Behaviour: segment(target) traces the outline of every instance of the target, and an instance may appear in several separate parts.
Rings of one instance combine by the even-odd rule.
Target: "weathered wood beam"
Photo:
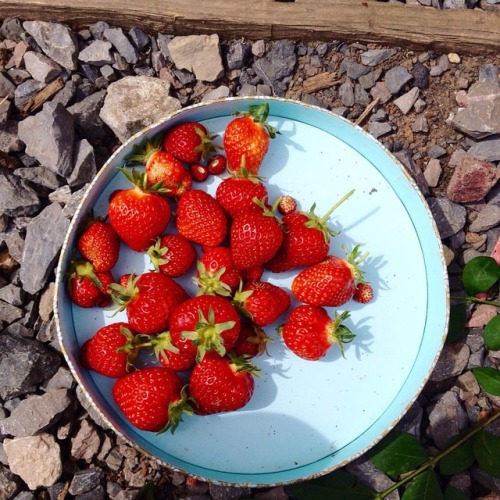
[[[391,3],[374,2],[365,0],[302,0],[290,1],[256,0],[252,2],[236,0],[88,0],[80,3],[73,0],[0,0],[0,19],[14,16],[27,20],[51,20],[66,23],[74,28],[82,28],[100,19],[124,28],[139,26],[149,32],[163,32],[176,35],[216,33],[227,37],[270,40],[284,38],[307,40],[341,40],[367,42],[468,53],[498,53],[500,46],[500,13],[486,11],[458,9],[441,10],[423,7],[401,6]]]

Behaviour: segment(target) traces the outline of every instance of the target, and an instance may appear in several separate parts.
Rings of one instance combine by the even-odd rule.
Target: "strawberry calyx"
[[[358,243],[349,253],[347,249],[343,244],[342,248],[346,254],[345,263],[350,267],[354,281],[354,287],[361,283],[366,283],[363,272],[359,268],[359,266],[369,255],[368,251],[362,254],[359,248],[360,246]]]
[[[145,165],[153,154],[161,150],[163,134],[158,134],[151,139],[146,139],[143,144],[138,144],[133,147],[132,153],[125,158],[125,166],[141,165]]]
[[[245,168],[245,155],[242,156],[241,165],[238,170],[231,171],[231,176],[235,179],[246,179],[251,181],[256,184],[260,182],[264,182],[265,180],[263,177],[253,174]]]
[[[164,187],[162,181],[152,184],[149,183],[147,175],[145,172],[141,172],[135,169],[130,170],[126,168],[119,167],[118,170],[122,172],[125,177],[138,189],[142,192],[146,193],[150,193],[165,194],[171,192],[171,190]]]
[[[273,204],[274,205],[269,206],[266,202],[267,202],[267,196],[264,196],[261,200],[255,197],[251,200],[262,210],[262,215],[269,217],[274,218],[279,225],[283,227],[284,225],[280,217],[276,216],[276,212],[282,197],[278,197]]]
[[[125,310],[130,302],[136,298],[140,291],[137,286],[137,282],[141,276],[138,276],[133,273],[127,276],[127,281],[125,286],[117,283],[111,283],[109,286],[113,302],[117,311],[115,312],[120,312]]]
[[[145,335],[145,342],[139,344],[139,347],[152,347],[154,354],[159,361],[161,356],[164,360],[168,361],[168,357],[166,355],[166,350],[178,354],[179,350],[172,342],[171,336],[169,331],[165,331],[151,336]]]
[[[329,334],[333,341],[338,344],[343,358],[345,358],[344,345],[353,341],[356,336],[349,328],[342,324],[346,319],[350,317],[350,312],[344,310],[340,315],[336,312],[331,325],[329,329]]]
[[[228,284],[223,282],[221,279],[227,269],[224,266],[217,270],[214,274],[210,274],[206,269],[205,265],[201,261],[197,261],[197,266],[198,276],[193,277],[193,281],[198,285],[199,289],[196,294],[197,296],[202,295],[218,295],[228,297],[231,295],[231,288]]]
[[[223,332],[229,330],[235,326],[235,321],[229,321],[221,323],[215,323],[215,314],[212,308],[209,308],[208,315],[206,319],[202,311],[198,309],[198,321],[195,325],[195,331],[182,331],[181,336],[192,341],[192,344],[197,347],[196,361],[200,362],[208,351],[214,351],[221,356],[226,355],[226,349],[222,340],[221,335]]]
[[[90,279],[94,285],[99,289],[101,289],[102,285],[95,272],[94,267],[89,261],[81,259],[75,259],[70,262],[70,267],[68,273],[67,272],[68,279],[75,278],[80,281],[86,278]]]
[[[252,315],[245,307],[245,301],[254,293],[254,289],[243,291],[243,281],[241,281],[238,289],[235,293],[232,301],[234,305],[240,313],[251,320],[253,319]]]
[[[168,429],[173,434],[178,426],[183,420],[183,414],[192,416],[194,412],[192,404],[196,404],[193,398],[189,397],[188,385],[184,385],[180,394],[180,400],[170,402],[168,406],[168,420],[164,427],[157,432],[157,434],[165,433]]]
[[[355,190],[353,189],[345,195],[339,200],[321,217],[317,216],[315,213],[316,204],[314,203],[311,208],[309,212],[301,212],[307,216],[309,220],[303,225],[308,228],[314,228],[320,230],[323,234],[326,243],[328,243],[330,236],[337,236],[339,233],[335,231],[328,226],[328,220],[331,214],[344,202],[351,197]]]
[[[118,353],[127,353],[126,364],[126,368],[127,372],[131,372],[134,367],[134,362],[138,355],[141,345],[137,343],[138,340],[131,330],[121,325],[120,332],[125,336],[125,343],[120,347],[116,349]]]
[[[168,251],[168,247],[161,245],[161,238],[157,238],[154,244],[149,247],[146,252],[150,259],[151,263],[153,266],[155,271],[159,271],[160,266],[168,264],[169,259],[164,258]]]
[[[266,102],[262,104],[250,105],[247,111],[239,112],[234,113],[235,116],[248,116],[252,118],[255,123],[259,124],[264,127],[267,131],[271,139],[275,138],[276,134],[280,134],[278,129],[268,124],[266,121],[269,115],[269,104]]]
[[[214,140],[219,136],[217,134],[213,135],[208,134],[201,128],[197,126],[195,129],[196,134],[200,137],[201,141],[194,149],[197,153],[201,153],[201,158],[199,159],[203,162],[214,152],[218,149],[220,149],[220,147],[214,144]]]
[[[230,362],[229,366],[234,373],[242,372],[246,372],[252,374],[253,376],[260,377],[260,368],[259,368],[248,360],[246,356],[237,356],[233,353],[229,352],[228,355]]]

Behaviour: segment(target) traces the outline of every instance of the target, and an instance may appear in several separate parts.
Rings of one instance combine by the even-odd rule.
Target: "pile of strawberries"
[[[350,313],[329,315],[325,308],[341,306],[352,299],[365,304],[373,298],[372,287],[365,282],[358,266],[366,256],[356,247],[343,257],[329,254],[330,237],[337,234],[328,227],[328,219],[335,208],[353,193],[348,193],[323,216],[297,210],[297,201],[288,195],[270,201],[265,182],[257,175],[271,141],[279,132],[267,123],[269,105],[265,103],[250,107],[232,118],[224,130],[222,147],[215,145],[214,138],[203,124],[196,122],[181,123],[134,149],[120,169],[130,182],[130,187],[111,193],[106,218],[90,216],[83,222],[77,237],[78,258],[72,261],[68,274],[67,288],[71,300],[79,307],[113,307],[126,313],[127,322],[116,322],[101,328],[81,346],[80,358],[84,367],[116,380],[112,392],[116,404],[131,423],[141,430],[160,432],[169,429],[173,432],[185,413],[203,415],[237,410],[247,404],[254,392],[254,378],[259,370],[252,362],[253,357],[266,353],[266,342],[270,340],[263,329],[287,313],[278,336],[292,352],[306,360],[318,360],[335,343],[341,347],[355,336],[343,323]],[[141,274],[112,275],[123,245],[148,255],[153,269]],[[288,291],[264,279],[264,272],[279,273],[296,270],[290,291],[300,304],[291,310],[292,301]],[[193,181],[202,182],[209,176],[225,174],[213,196],[193,186]],[[176,279],[190,273],[199,290],[195,296],[190,296]],[[144,363],[142,352],[155,353],[158,363]],[[179,372],[188,373],[188,383],[183,383]]]

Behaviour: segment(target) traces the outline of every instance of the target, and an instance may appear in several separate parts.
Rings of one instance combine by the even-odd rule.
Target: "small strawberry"
[[[175,126],[167,132],[163,141],[163,147],[181,161],[188,163],[194,163],[204,159],[215,149],[213,142],[215,136],[211,136],[206,127],[200,123],[196,122],[186,122]]]
[[[196,251],[192,243],[182,236],[177,234],[169,234],[157,239],[156,243],[147,249],[147,253],[154,267],[154,269],[172,278],[181,276],[188,271],[196,260]]]
[[[279,204],[278,205],[278,211],[283,215],[287,215],[293,212],[297,209],[297,202],[292,196],[288,195],[283,195],[280,200]]]
[[[236,267],[240,269],[246,269],[258,267],[263,265],[274,257],[281,245],[284,237],[283,230],[279,220],[275,216],[272,209],[267,209],[262,201],[260,203],[261,210],[248,209],[236,216],[233,221],[230,231],[230,247]]]
[[[261,327],[269,325],[275,321],[290,307],[291,303],[290,297],[286,291],[278,286],[268,282],[262,282],[261,281],[248,283],[242,287],[234,296],[234,302],[238,309],[251,319],[254,324]]]
[[[270,144],[270,139],[275,137],[278,132],[275,128],[266,123],[269,113],[269,106],[267,102],[263,104],[250,106],[247,112],[236,113],[237,117],[231,120],[227,125],[224,132],[223,143],[228,163],[228,169],[231,171],[237,171],[244,168],[253,175],[257,175]]]
[[[115,230],[100,217],[94,217],[92,213],[84,220],[84,225],[77,241],[77,247],[81,255],[92,264],[96,272],[103,272],[110,271],[115,265],[119,257],[120,244],[120,240]]]
[[[219,175],[223,173],[226,169],[227,161],[224,156],[220,154],[215,154],[210,160],[207,165],[208,172],[213,175]]]
[[[143,431],[162,432],[169,430],[173,433],[181,421],[184,413],[189,415],[194,412],[189,404],[186,392],[178,375],[174,371],[164,367],[149,367],[132,372],[118,379],[113,386],[112,393],[114,400],[119,408],[132,425]]]
[[[190,173],[185,169],[183,164],[171,153],[161,149],[162,136],[158,135],[151,140],[147,139],[143,145],[139,145],[134,147],[133,153],[126,158],[126,165],[143,165],[145,174],[150,185],[161,185],[163,194],[170,197],[178,197],[192,188],[192,179]]]
[[[104,272],[96,272],[90,262],[83,260],[73,260],[70,265],[70,268],[67,274],[67,291],[72,302],[82,308],[105,307],[111,304],[109,288],[114,281],[112,274],[108,271]]]
[[[192,242],[211,247],[220,245],[224,240],[226,236],[228,228],[227,218],[220,204],[209,194],[201,190],[193,189],[181,197],[178,203],[176,225],[178,232],[183,236]]]
[[[195,163],[195,164],[190,165],[190,170],[192,178],[197,182],[203,182],[208,178],[209,172],[207,167],[199,163]]]
[[[294,296],[300,301],[311,305],[327,307],[337,307],[343,305],[352,298],[356,287],[363,279],[362,273],[358,268],[359,264],[366,258],[368,254],[360,255],[358,244],[345,259],[335,256],[329,256],[323,261],[307,268],[300,272],[293,280],[291,289]]]
[[[370,302],[373,300],[374,294],[372,286],[368,283],[360,282],[355,288],[353,296],[353,300],[360,303],[365,304]]]
[[[133,188],[120,190],[112,194],[108,208],[108,214],[110,223],[123,241],[131,248],[136,251],[145,251],[165,229],[170,221],[171,211],[169,203],[156,191],[151,191],[148,186],[147,177],[134,170],[130,172],[124,169],[120,169],[129,180],[134,184]]]
[[[167,331],[149,337],[148,341],[142,344],[141,347],[152,347],[156,357],[162,365],[175,371],[185,371],[191,369],[195,364],[195,356],[193,353],[183,350],[181,350],[173,345],[170,333]]]
[[[295,308],[290,314],[286,322],[280,329],[283,340],[286,346],[299,357],[309,360],[317,360],[325,356],[332,344],[336,343],[339,345],[342,355],[344,355],[343,345],[353,340],[355,336],[347,327],[342,324],[349,316],[349,312],[344,312],[338,316],[336,313],[334,319],[330,318],[325,309],[317,306],[302,305]]]
[[[235,411],[246,405],[250,400],[253,394],[255,385],[254,376],[258,372],[257,368],[243,359],[206,355],[202,361],[195,366],[189,379],[190,394],[194,401],[194,412],[200,415],[207,415],[217,413]]]
[[[266,264],[267,268],[273,272],[282,272],[301,267],[311,266],[322,261],[327,257],[330,246],[330,237],[338,234],[328,226],[328,219],[334,210],[354,193],[353,189],[332,206],[325,215],[320,218],[314,212],[315,204],[308,213],[293,211],[282,218],[282,222],[286,228],[282,245],[273,259]]]
[[[272,339],[266,335],[263,329],[249,323],[242,323],[240,333],[236,342],[231,351],[238,357],[244,357],[248,359],[262,355],[266,350],[267,342],[271,341]]]
[[[232,257],[231,251],[226,247],[212,247],[207,249],[200,258],[197,267],[197,274],[193,281],[200,287],[197,295],[204,294],[215,294],[225,296],[230,296],[237,288],[241,279],[240,271],[235,266]]]
[[[138,354],[139,350],[135,343],[135,334],[130,328],[128,324],[123,322],[108,325],[101,328],[89,339],[82,346],[80,352],[80,359],[83,366],[94,371],[108,377],[117,378],[124,376],[133,368],[133,363]]]
[[[235,308],[229,300],[215,295],[200,295],[189,299],[180,304],[172,313],[169,324],[169,329],[173,344],[180,349],[190,352],[196,355],[198,361],[202,360],[206,352],[214,351],[221,356],[225,355],[234,345],[238,337],[241,323],[240,318]]]
[[[236,174],[223,180],[217,187],[215,196],[217,200],[229,216],[233,218],[243,211],[253,208],[258,208],[253,199],[261,200],[268,197],[267,189],[258,177],[251,176],[245,171],[242,173]]]
[[[174,309],[181,303],[189,297],[181,286],[171,278],[163,274],[154,272],[147,272],[137,276],[130,274],[126,287],[116,284],[111,285],[114,301],[119,311],[125,310],[130,325],[138,333],[149,335],[167,330],[170,316]]]

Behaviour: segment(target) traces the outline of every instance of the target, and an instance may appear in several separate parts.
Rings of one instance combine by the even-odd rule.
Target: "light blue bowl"
[[[315,477],[345,465],[371,448],[399,421],[420,393],[434,367],[445,340],[449,313],[447,276],[439,235],[425,200],[402,165],[364,130],[323,109],[284,99],[260,98],[233,98],[189,107],[142,131],[117,150],[95,178],[80,205],[66,237],[57,270],[56,317],[60,343],[71,370],[90,401],[110,426],[138,449],[170,467],[208,481],[256,487],[290,483]],[[375,300],[365,306],[350,301],[342,310],[352,311],[347,324],[357,335],[342,359],[335,345],[323,360],[316,362],[304,361],[288,351],[274,330],[285,318],[265,330],[276,340],[268,345],[269,355],[255,360],[261,370],[251,402],[238,412],[208,416],[186,417],[174,435],[139,432],[124,419],[111,398],[112,381],[82,368],[78,360],[78,347],[102,325],[125,319],[123,312],[113,318],[108,310],[75,308],[67,298],[62,277],[68,266],[79,221],[92,206],[97,214],[105,215],[109,193],[128,184],[117,170],[134,145],[182,121],[199,120],[220,137],[233,113],[265,101],[270,105],[270,122],[282,132],[273,140],[261,170],[272,199],[285,192],[294,196],[305,211],[316,201],[316,213],[323,214],[348,191],[355,189],[354,195],[337,209],[331,219],[331,227],[342,232],[331,241],[331,253],[342,255],[341,245],[361,244],[361,249],[370,253],[362,268],[375,290]],[[116,278],[123,273],[148,269],[147,258],[124,247],[114,273]],[[289,290],[294,272],[263,276]],[[200,187],[213,194],[220,179],[213,176]],[[192,293],[195,287],[188,277],[179,281]]]

